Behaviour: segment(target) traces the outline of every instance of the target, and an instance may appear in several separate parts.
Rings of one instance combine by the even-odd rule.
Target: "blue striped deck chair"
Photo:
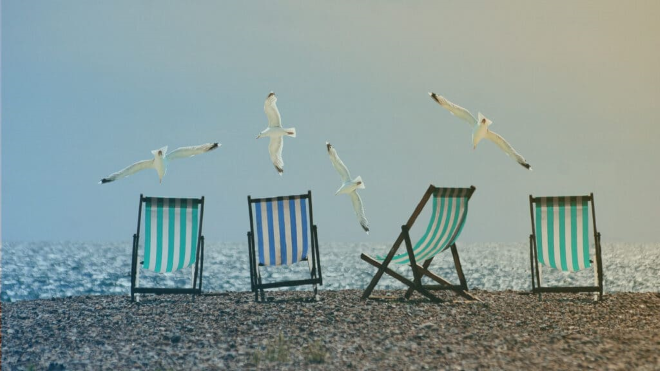
[[[565,292],[592,292],[597,300],[602,299],[603,291],[603,276],[600,240],[601,236],[596,227],[594,197],[592,192],[590,195],[576,196],[544,197],[537,197],[529,196],[532,227],[532,233],[529,237],[530,241],[530,260],[532,275],[532,293],[538,293],[540,298],[542,293]],[[543,267],[568,272],[574,272],[593,267],[594,271],[594,286],[544,286],[542,281]],[[589,218],[590,209],[592,216],[594,244],[590,244]],[[595,254],[596,261],[593,265],[592,253]]]
[[[136,294],[188,294],[197,295],[201,294],[204,250],[204,238],[202,234],[202,226],[204,210],[204,197],[198,198],[171,198],[147,197],[140,195],[137,232],[133,237],[133,245],[131,275],[131,300],[134,301]],[[179,288],[167,287],[140,287],[139,278],[142,269],[165,274],[169,274],[185,268],[191,268],[191,286]],[[144,224],[144,235],[141,242],[141,224]]]
[[[408,286],[405,296],[406,300],[416,291],[435,302],[442,301],[431,291],[442,290],[449,290],[469,300],[480,300],[468,292],[467,283],[464,276],[455,242],[461,232],[466,221],[469,201],[476,188],[473,186],[469,188],[440,188],[430,185],[407,223],[401,227],[401,232],[387,255],[374,258],[363,253],[360,258],[379,269],[362,295],[363,300],[367,300],[384,272]],[[448,249],[452,252],[455,267],[460,283],[455,285],[427,269],[436,255]],[[433,201],[433,207],[426,231],[416,244],[412,245],[409,233],[410,229],[431,197]],[[390,263],[410,265],[413,276],[412,281],[388,267]],[[431,285],[421,283],[424,276],[429,278],[436,283]],[[405,243],[405,251],[396,254],[402,243]]]
[[[314,298],[318,298],[317,293],[317,285],[322,285],[322,279],[317,232],[317,226],[313,224],[312,201],[311,190],[306,194],[265,198],[253,198],[248,195],[248,200],[250,223],[250,230],[247,234],[250,265],[251,289],[255,294],[255,301],[265,300],[264,290],[270,288],[312,285],[314,292]],[[307,262],[309,269],[309,278],[264,282],[260,270],[269,267],[295,264],[300,262]]]

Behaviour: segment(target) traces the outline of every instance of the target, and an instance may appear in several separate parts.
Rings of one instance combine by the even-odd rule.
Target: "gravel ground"
[[[594,303],[588,294],[564,294],[544,295],[542,302],[535,296],[513,291],[496,292],[472,291],[483,302],[468,302],[450,293],[442,294],[446,302],[434,304],[416,295],[409,301],[401,301],[402,291],[374,291],[382,300],[360,301],[361,290],[320,291],[320,301],[309,300],[311,293],[302,291],[271,292],[272,302],[255,303],[252,293],[230,293],[198,297],[193,301],[190,296],[148,296],[139,303],[131,303],[128,296],[94,296],[2,303],[2,370],[210,370],[240,369],[327,370],[500,369],[508,370],[537,369],[660,370],[660,293],[607,293],[601,303]]]

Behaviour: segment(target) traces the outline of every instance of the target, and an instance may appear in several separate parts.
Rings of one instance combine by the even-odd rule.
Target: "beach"
[[[128,295],[83,296],[2,303],[2,370],[223,370],[227,369],[340,370],[492,369],[499,370],[540,369],[659,370],[660,364],[660,293],[605,293],[603,301],[595,303],[589,294],[547,294],[542,299],[521,291],[472,291],[482,302],[469,302],[451,293],[441,293],[442,303],[432,303],[416,294],[409,300],[402,300],[403,290],[375,291],[378,300],[360,301],[361,290],[321,290],[318,301],[311,300],[311,291],[270,291],[270,302],[256,303],[251,292],[231,292],[193,298],[188,295],[145,296],[140,303],[132,303]]]

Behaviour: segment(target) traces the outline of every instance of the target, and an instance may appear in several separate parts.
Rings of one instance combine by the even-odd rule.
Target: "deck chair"
[[[140,194],[137,232],[133,237],[133,245],[131,275],[131,300],[135,301],[136,294],[144,294],[148,293],[159,294],[201,294],[204,251],[204,238],[202,234],[202,226],[204,210],[204,197],[199,198],[171,198],[147,197]],[[151,287],[140,287],[139,282],[140,271],[144,269],[165,274],[185,268],[191,268],[191,287],[173,288]],[[142,254],[138,255],[143,209],[144,204],[144,233]]]
[[[602,299],[603,291],[603,276],[600,240],[601,236],[596,227],[595,210],[593,193],[584,196],[540,197],[529,196],[532,227],[532,233],[529,237],[530,241],[530,256],[532,283],[532,293],[538,293],[540,298],[542,293],[569,292],[594,292],[595,299]],[[542,281],[543,267],[572,272],[592,267],[591,249],[589,239],[589,203],[591,203],[591,210],[593,225],[594,247],[596,262],[594,269],[594,278],[595,282],[593,286],[545,287]]]
[[[401,227],[401,232],[386,257],[371,257],[363,253],[360,258],[379,269],[362,295],[363,300],[367,300],[384,272],[408,286],[405,296],[406,300],[416,291],[435,302],[440,301],[438,297],[431,292],[435,290],[450,290],[469,300],[480,300],[468,293],[467,283],[464,276],[455,242],[461,232],[466,220],[468,209],[468,202],[475,190],[474,186],[467,188],[440,188],[430,185],[423,197],[406,224]],[[429,271],[428,268],[436,255],[448,249],[452,251],[455,267],[460,283],[456,285]],[[433,208],[426,232],[413,247],[409,233],[410,229],[428,201],[432,196]],[[410,265],[413,273],[413,282],[388,267],[390,263]],[[436,286],[423,284],[421,279],[425,276],[436,282]],[[406,243],[404,252],[396,254],[402,243]]]
[[[255,301],[265,301],[264,289],[308,285],[313,285],[314,298],[318,298],[317,285],[322,285],[322,278],[317,233],[317,226],[313,224],[312,201],[311,190],[306,194],[265,198],[253,198],[248,195],[248,200],[250,223],[250,230],[247,234],[250,266],[251,288],[255,295]],[[309,278],[263,282],[261,270],[268,267],[295,264],[301,262],[307,262],[309,269]]]

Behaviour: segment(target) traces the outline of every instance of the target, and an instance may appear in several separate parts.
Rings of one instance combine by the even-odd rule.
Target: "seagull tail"
[[[355,183],[359,183],[358,184],[357,188],[360,189],[365,189],[365,186],[363,181],[362,180],[361,176],[357,176],[354,180]]]
[[[289,128],[285,129],[287,133],[286,135],[293,137],[296,137],[296,129],[294,128]]]

